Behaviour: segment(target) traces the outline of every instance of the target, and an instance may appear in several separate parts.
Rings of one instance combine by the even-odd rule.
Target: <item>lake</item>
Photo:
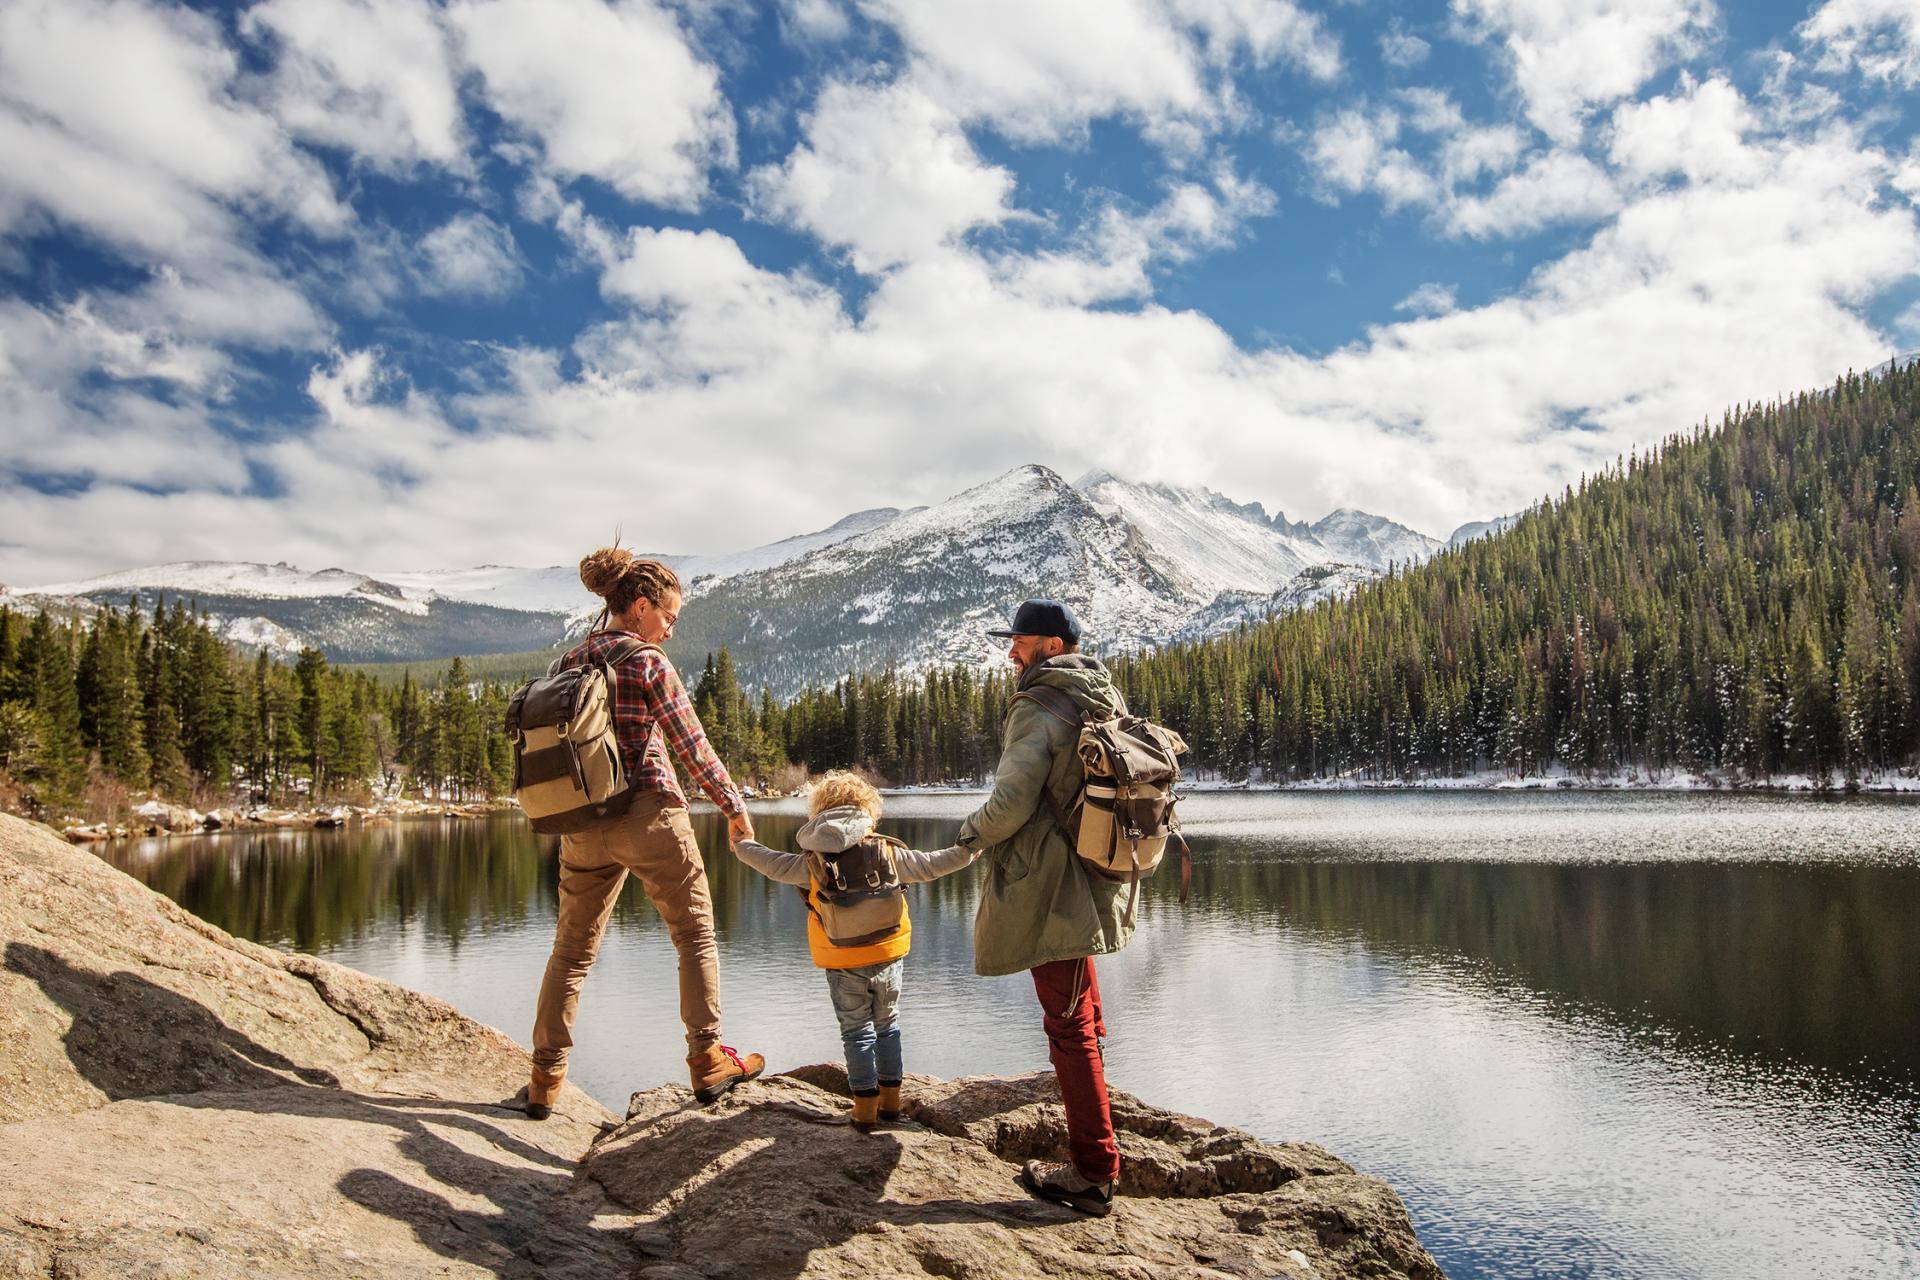
[[[1171,873],[1143,893],[1134,946],[1101,964],[1111,1082],[1149,1101],[1281,1139],[1311,1139],[1393,1184],[1407,1200],[1421,1238],[1453,1277],[1908,1277],[1920,1275],[1920,807],[1899,798],[1834,800],[1748,795],[1362,792],[1193,795],[1181,806],[1197,862],[1190,902],[1177,902]],[[247,938],[314,953],[441,997],[525,1043],[555,916],[554,851],[516,816],[318,832],[250,832],[119,843],[100,854],[219,926]],[[915,936],[901,1012],[908,1070],[947,1076],[1045,1069],[1047,1051],[1029,979],[973,977],[970,938],[977,871],[911,889]],[[716,814],[695,811],[714,885],[729,1044],[767,1053],[772,1069],[840,1058],[825,982],[807,960],[801,899],[733,862]],[[672,946],[637,885],[624,894],[581,1003],[571,1078],[618,1113],[630,1091],[684,1078]],[[946,845],[978,796],[893,796],[884,829],[923,849]],[[798,801],[754,807],[762,840],[783,847],[804,816]]]

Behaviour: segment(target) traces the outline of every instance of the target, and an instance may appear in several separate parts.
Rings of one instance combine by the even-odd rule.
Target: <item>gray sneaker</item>
[[[1105,1216],[1111,1212],[1114,1182],[1096,1183],[1088,1179],[1071,1163],[1057,1164],[1031,1160],[1024,1165],[1017,1179],[1026,1190],[1038,1197],[1060,1203],[1090,1216]]]

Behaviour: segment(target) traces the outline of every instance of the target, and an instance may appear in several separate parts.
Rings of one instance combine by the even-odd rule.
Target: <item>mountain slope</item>
[[[726,644],[750,679],[784,690],[850,670],[889,665],[916,668],[944,663],[993,661],[1004,647],[983,633],[1006,619],[1014,603],[1031,595],[1067,600],[1101,644],[1131,647],[1171,633],[1194,603],[1129,525],[1104,513],[1048,468],[1027,465],[948,500],[781,566],[724,580],[685,613],[669,652],[689,662]]]

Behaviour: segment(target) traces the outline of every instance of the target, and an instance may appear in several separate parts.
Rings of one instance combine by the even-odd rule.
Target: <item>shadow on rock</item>
[[[63,1041],[70,1061],[82,1077],[112,1100],[223,1090],[251,1090],[295,1084],[336,1087],[340,1082],[331,1071],[303,1066],[226,1025],[203,1005],[128,971],[100,973],[79,969],[46,948],[14,941],[6,947],[5,968],[30,979],[72,1017]]]
[[[190,1111],[247,1113],[275,1122],[258,1126],[266,1143],[286,1119],[324,1131],[341,1164],[365,1161],[337,1178],[336,1189],[355,1205],[407,1225],[421,1245],[447,1258],[512,1277],[621,1274],[631,1266],[646,1237],[633,1234],[631,1219],[612,1208],[597,1185],[577,1176],[577,1162],[526,1139],[518,1107],[414,1096],[373,1094],[343,1089],[335,1073],[304,1066],[229,1027],[204,1005],[130,972],[97,973],[78,968],[44,948],[16,942],[6,947],[5,967],[29,978],[72,1017],[64,1044],[74,1068],[113,1101],[153,1098]],[[289,1184],[312,1174],[304,1169],[287,1173]]]

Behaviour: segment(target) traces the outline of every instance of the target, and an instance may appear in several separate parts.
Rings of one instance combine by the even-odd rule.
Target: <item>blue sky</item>
[[[1509,510],[1733,404],[1812,386],[1920,346],[1920,2],[1877,0],[1719,7],[1708,0],[1457,0],[1449,6],[1272,0],[797,0],[758,6],[724,0],[289,0],[197,9],[144,0],[0,0],[0,582],[28,585],[171,559],[260,559],[367,570],[566,562],[614,532],[647,549],[723,551],[822,526],[859,507],[933,502],[1024,462],[1211,487],[1301,518],[1355,505],[1433,532]]]

